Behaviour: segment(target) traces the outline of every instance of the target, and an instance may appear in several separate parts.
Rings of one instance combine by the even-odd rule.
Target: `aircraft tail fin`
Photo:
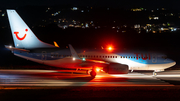
[[[12,34],[14,42],[15,48],[23,48],[27,49],[38,48],[50,48],[55,47],[55,46],[45,43],[39,40],[27,25],[23,20],[18,14],[15,10],[7,10],[7,13],[9,21]]]

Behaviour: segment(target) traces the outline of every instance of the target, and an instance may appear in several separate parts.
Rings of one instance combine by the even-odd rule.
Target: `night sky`
[[[44,5],[44,6],[61,5],[65,5],[82,6],[96,6],[101,7],[105,6],[112,7],[126,8],[139,7],[143,7],[149,9],[153,9],[163,7],[170,9],[176,9],[180,10],[180,0],[122,0],[124,1],[120,0],[1,0],[0,3],[0,7],[6,8],[10,8],[14,7],[30,5],[40,6]]]

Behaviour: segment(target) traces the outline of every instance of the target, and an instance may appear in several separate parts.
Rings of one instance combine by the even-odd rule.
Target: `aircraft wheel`
[[[91,77],[95,78],[96,74],[96,73],[93,69],[90,73]]]
[[[92,70],[88,70],[85,72],[89,75],[92,75],[90,74]]]
[[[153,76],[157,76],[157,73],[155,72],[153,72]]]

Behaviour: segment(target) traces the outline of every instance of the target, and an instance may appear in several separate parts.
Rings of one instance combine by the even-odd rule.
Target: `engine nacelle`
[[[109,74],[127,74],[129,72],[129,68],[128,65],[120,64],[114,63],[110,63],[110,65],[108,65],[105,69],[104,67],[104,71],[108,73]]]

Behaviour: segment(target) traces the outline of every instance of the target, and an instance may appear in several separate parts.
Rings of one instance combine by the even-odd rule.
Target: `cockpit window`
[[[162,56],[163,59],[167,59],[167,56]]]

